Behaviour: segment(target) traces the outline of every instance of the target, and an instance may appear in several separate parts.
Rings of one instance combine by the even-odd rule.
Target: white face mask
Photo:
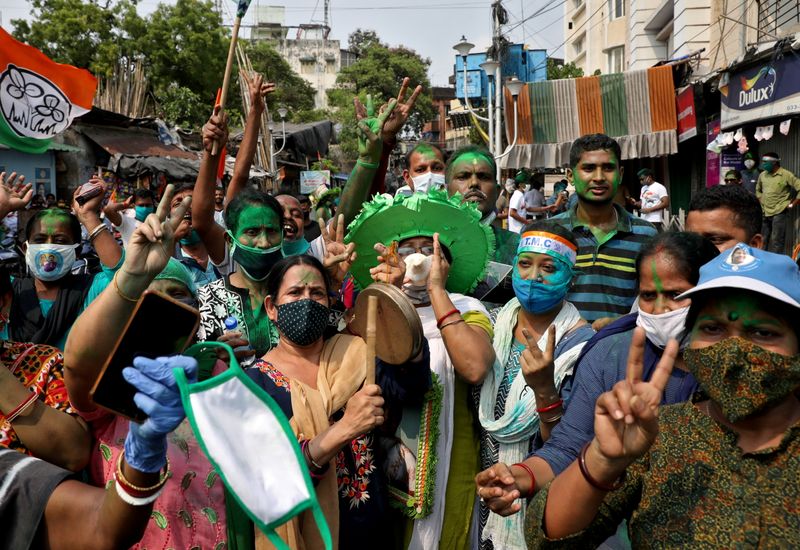
[[[76,245],[44,244],[32,244],[28,243],[26,253],[26,263],[33,276],[43,281],[54,281],[60,279],[70,272],[76,258]]]
[[[744,164],[747,169],[752,169],[755,165],[755,161],[751,159],[748,159],[744,161]]]
[[[639,310],[636,324],[644,329],[648,340],[658,347],[664,349],[670,339],[677,339],[681,344],[681,349],[686,346],[683,340],[685,329],[685,323],[689,310],[689,306],[661,314],[652,314]]]
[[[413,184],[415,192],[427,193],[430,188],[441,189],[445,186],[445,175],[431,172],[425,172],[427,173],[412,177]]]
[[[418,253],[412,253],[403,260],[406,266],[406,278],[409,279],[412,284],[416,286],[426,285],[431,268],[432,256],[428,256]]]
[[[176,368],[174,372],[186,413],[198,442],[226,486],[243,509],[277,548],[288,548],[274,531],[276,527],[307,509],[311,509],[326,549],[332,548],[331,535],[318,501],[301,451],[288,421],[275,401],[246,375],[239,365],[229,347],[218,342],[205,342],[191,347],[183,354],[195,357],[199,360],[210,352],[212,364],[217,349],[224,348],[232,359],[228,370],[209,379],[195,383],[189,383],[182,369]],[[280,464],[280,468],[264,468],[267,463]]]
[[[515,191],[516,187],[515,181],[511,180],[507,180],[505,186],[506,191],[510,194],[511,194]]]
[[[526,184],[524,187],[524,191],[526,192],[530,191],[531,187],[531,185],[530,184]]]

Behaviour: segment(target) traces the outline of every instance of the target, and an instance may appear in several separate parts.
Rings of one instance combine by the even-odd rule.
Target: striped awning
[[[554,168],[567,166],[571,143],[583,134],[604,133],[616,138],[622,149],[622,159],[660,156],[677,153],[677,119],[672,67],[662,66],[648,69],[605,75],[527,83],[521,92],[518,101],[519,132],[516,147],[499,162],[503,168],[542,167]],[[505,90],[507,140],[512,143],[514,122],[512,96]]]

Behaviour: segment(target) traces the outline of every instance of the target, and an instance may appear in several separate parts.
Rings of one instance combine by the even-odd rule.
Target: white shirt
[[[527,216],[530,219],[537,219],[544,216],[545,212],[538,212],[531,210],[534,208],[540,208],[545,206],[545,198],[541,191],[535,189],[531,189],[524,194],[526,209],[531,209]]]
[[[665,187],[657,181],[642,187],[640,197],[642,208],[651,208],[658,205],[662,198],[669,196]],[[649,222],[663,222],[663,213],[664,207],[660,209],[644,214],[640,217]]]
[[[511,198],[509,204],[509,211],[516,210],[517,215],[521,216],[524,218],[526,214],[526,209],[523,191],[516,189]],[[524,225],[523,223],[513,218],[509,212],[508,223],[509,231],[513,232],[520,233]]]

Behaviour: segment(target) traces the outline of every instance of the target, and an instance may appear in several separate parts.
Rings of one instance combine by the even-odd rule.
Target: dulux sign
[[[721,129],[736,127],[748,122],[783,116],[790,116],[800,114],[800,63],[794,55],[763,65],[754,67],[735,73],[725,73],[720,81],[719,89],[721,96]]]

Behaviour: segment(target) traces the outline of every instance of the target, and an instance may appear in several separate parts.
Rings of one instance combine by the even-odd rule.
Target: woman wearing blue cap
[[[584,547],[612,535],[620,521],[627,518],[633,547],[672,546],[720,548],[743,547],[797,547],[800,543],[800,514],[796,513],[800,492],[800,402],[795,394],[800,386],[800,357],[795,319],[800,309],[800,271],[789,257],[753,249],[741,243],[702,268],[699,285],[682,296],[693,298],[686,325],[691,328],[691,343],[682,356],[703,390],[693,402],[658,408],[678,350],[677,341],[670,341],[654,374],[648,383],[641,380],[644,333],[639,329],[630,350],[627,377],[598,399],[595,411],[595,437],[582,451],[579,458],[532,501],[526,519],[526,537],[529,547]]]

